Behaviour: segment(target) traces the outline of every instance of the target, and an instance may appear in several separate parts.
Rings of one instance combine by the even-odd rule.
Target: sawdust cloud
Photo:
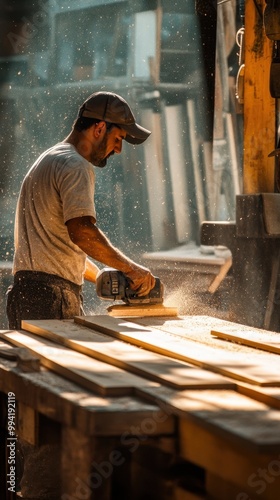
[[[185,286],[181,286],[173,290],[166,291],[164,301],[164,305],[168,307],[176,307],[178,311],[178,315],[199,315],[214,316],[223,319],[228,319],[228,309],[221,303],[220,298],[208,292],[195,291]]]
[[[194,293],[189,290],[188,292],[185,287],[181,287],[177,289],[170,292],[166,293],[164,301],[164,305],[168,307],[177,307],[179,315],[184,315],[197,314],[197,310],[201,307],[200,301]]]

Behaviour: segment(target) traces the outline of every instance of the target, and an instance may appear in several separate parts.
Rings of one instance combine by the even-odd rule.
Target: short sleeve
[[[88,161],[80,162],[74,162],[68,161],[60,171],[57,183],[62,205],[64,223],[71,219],[86,216],[90,216],[96,219],[96,214],[94,202],[95,174],[92,166]]]

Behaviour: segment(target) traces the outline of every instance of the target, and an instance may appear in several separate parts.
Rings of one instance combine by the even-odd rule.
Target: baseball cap
[[[128,103],[120,96],[114,93],[100,91],[89,96],[80,108],[79,113],[79,117],[93,118],[112,123],[119,126],[127,132],[125,139],[128,142],[132,144],[141,144],[148,138],[151,133],[150,131],[137,124],[135,117]]]

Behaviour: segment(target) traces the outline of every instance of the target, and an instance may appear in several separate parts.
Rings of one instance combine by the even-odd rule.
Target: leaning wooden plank
[[[216,372],[234,379],[265,386],[280,386],[280,364],[277,358],[277,364],[271,355],[264,356],[261,360],[258,356],[256,359],[243,355],[241,351],[237,357],[235,353],[227,352],[222,349],[201,345],[195,342],[186,340],[180,336],[160,331],[123,320],[103,315],[95,316],[80,316],[74,318],[75,322],[92,328],[117,338],[157,353],[163,354],[169,357],[192,363],[205,369]]]
[[[242,327],[238,327],[227,327],[220,329],[215,329],[211,330],[211,335],[223,339],[256,348],[276,354],[280,354],[280,334],[275,332],[259,332],[255,330],[248,331],[247,329],[242,332]]]
[[[118,368],[93,359],[87,356],[58,345],[48,340],[39,338],[33,334],[13,331],[8,333],[2,333],[0,336],[15,345],[28,348],[33,353],[39,356],[43,365],[52,370],[64,376],[70,380],[86,388],[94,391],[102,395],[120,396],[132,394],[137,386],[146,385],[155,387],[157,384],[128,373]]]
[[[202,370],[184,362],[175,360],[137,347],[121,341],[111,338],[101,333],[77,324],[70,320],[27,320],[22,323],[22,327],[26,330],[68,347],[82,353],[113,365],[146,378],[178,389],[197,388],[235,388],[235,383],[218,374],[214,374],[209,371]]]
[[[215,293],[221,283],[226,276],[228,272],[232,265],[232,258],[230,255],[230,257],[226,259],[224,264],[222,265],[220,270],[218,274],[214,279],[210,286],[209,285],[208,291],[213,294],[214,293]]]

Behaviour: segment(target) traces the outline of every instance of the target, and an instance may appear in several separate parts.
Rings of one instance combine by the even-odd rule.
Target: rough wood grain
[[[23,321],[23,328],[26,330],[59,343],[77,351],[141,376],[172,387],[180,390],[190,388],[234,388],[235,384],[234,382],[220,375],[193,366],[187,363],[163,356],[120,341],[107,336],[101,333],[74,323],[73,321],[45,320]]]
[[[74,427],[86,435],[103,436],[121,435],[129,430],[134,426],[140,429],[143,422],[151,419],[157,423],[151,434],[156,435],[174,435],[175,425],[174,417],[166,414],[156,405],[133,396],[125,396],[117,397],[111,396],[103,397],[92,392],[43,367],[36,373],[23,373],[16,368],[14,361],[0,359],[0,391],[4,393],[11,391],[15,393],[17,402],[23,402],[41,414],[65,425]]]
[[[101,315],[99,316],[83,316],[75,317],[75,322],[92,328],[108,334],[114,337],[139,346],[150,351],[163,354],[169,357],[185,361],[217,373],[224,375],[233,379],[264,386],[280,386],[280,364],[273,363],[271,358],[255,358],[239,353],[237,357],[234,353],[228,352],[222,349],[201,345],[195,342],[186,340],[181,336],[168,333],[151,328],[146,327],[120,319]]]
[[[280,410],[280,387],[262,387],[255,385],[238,382],[237,385],[237,391],[241,394],[245,395],[255,400],[263,403],[273,408]]]
[[[245,34],[244,40],[245,48],[244,99],[244,146],[243,166],[244,194],[274,192],[274,160],[267,155],[275,148],[276,125],[275,120],[270,118],[275,116],[275,101],[270,94],[269,87],[269,79],[273,42],[265,34],[262,16],[251,2],[245,2]],[[266,4],[264,0],[258,2],[261,14]]]
[[[107,309],[109,315],[115,317],[169,317],[178,316],[178,309],[173,307],[167,307],[161,304],[157,305],[133,306],[132,305],[128,306],[124,305],[117,305],[109,306]]]
[[[255,330],[247,331],[249,330],[242,331],[242,327],[226,327],[222,329],[211,330],[211,335],[215,336],[222,339],[232,342],[236,342],[245,345],[256,348],[276,354],[280,354],[280,334],[271,332],[263,332],[259,333]],[[280,377],[280,371],[279,374]]]
[[[91,358],[87,356],[56,344],[48,340],[40,338],[27,332],[10,332],[2,334],[4,338],[15,345],[27,347],[32,352],[39,356],[43,365],[52,370],[64,376],[74,382],[99,394],[111,396],[122,396],[132,394],[136,387],[150,385],[155,387],[157,384],[152,382],[128,373],[118,368]]]
[[[170,413],[179,417],[187,421],[195,422],[204,429],[207,429],[216,435],[224,438],[229,442],[239,447],[245,451],[245,449],[252,452],[272,453],[280,452],[280,412],[272,409],[266,405],[230,390],[226,391],[222,390],[183,391],[179,392],[166,387],[159,387],[154,389],[145,389],[146,398],[158,404],[167,414]]]

